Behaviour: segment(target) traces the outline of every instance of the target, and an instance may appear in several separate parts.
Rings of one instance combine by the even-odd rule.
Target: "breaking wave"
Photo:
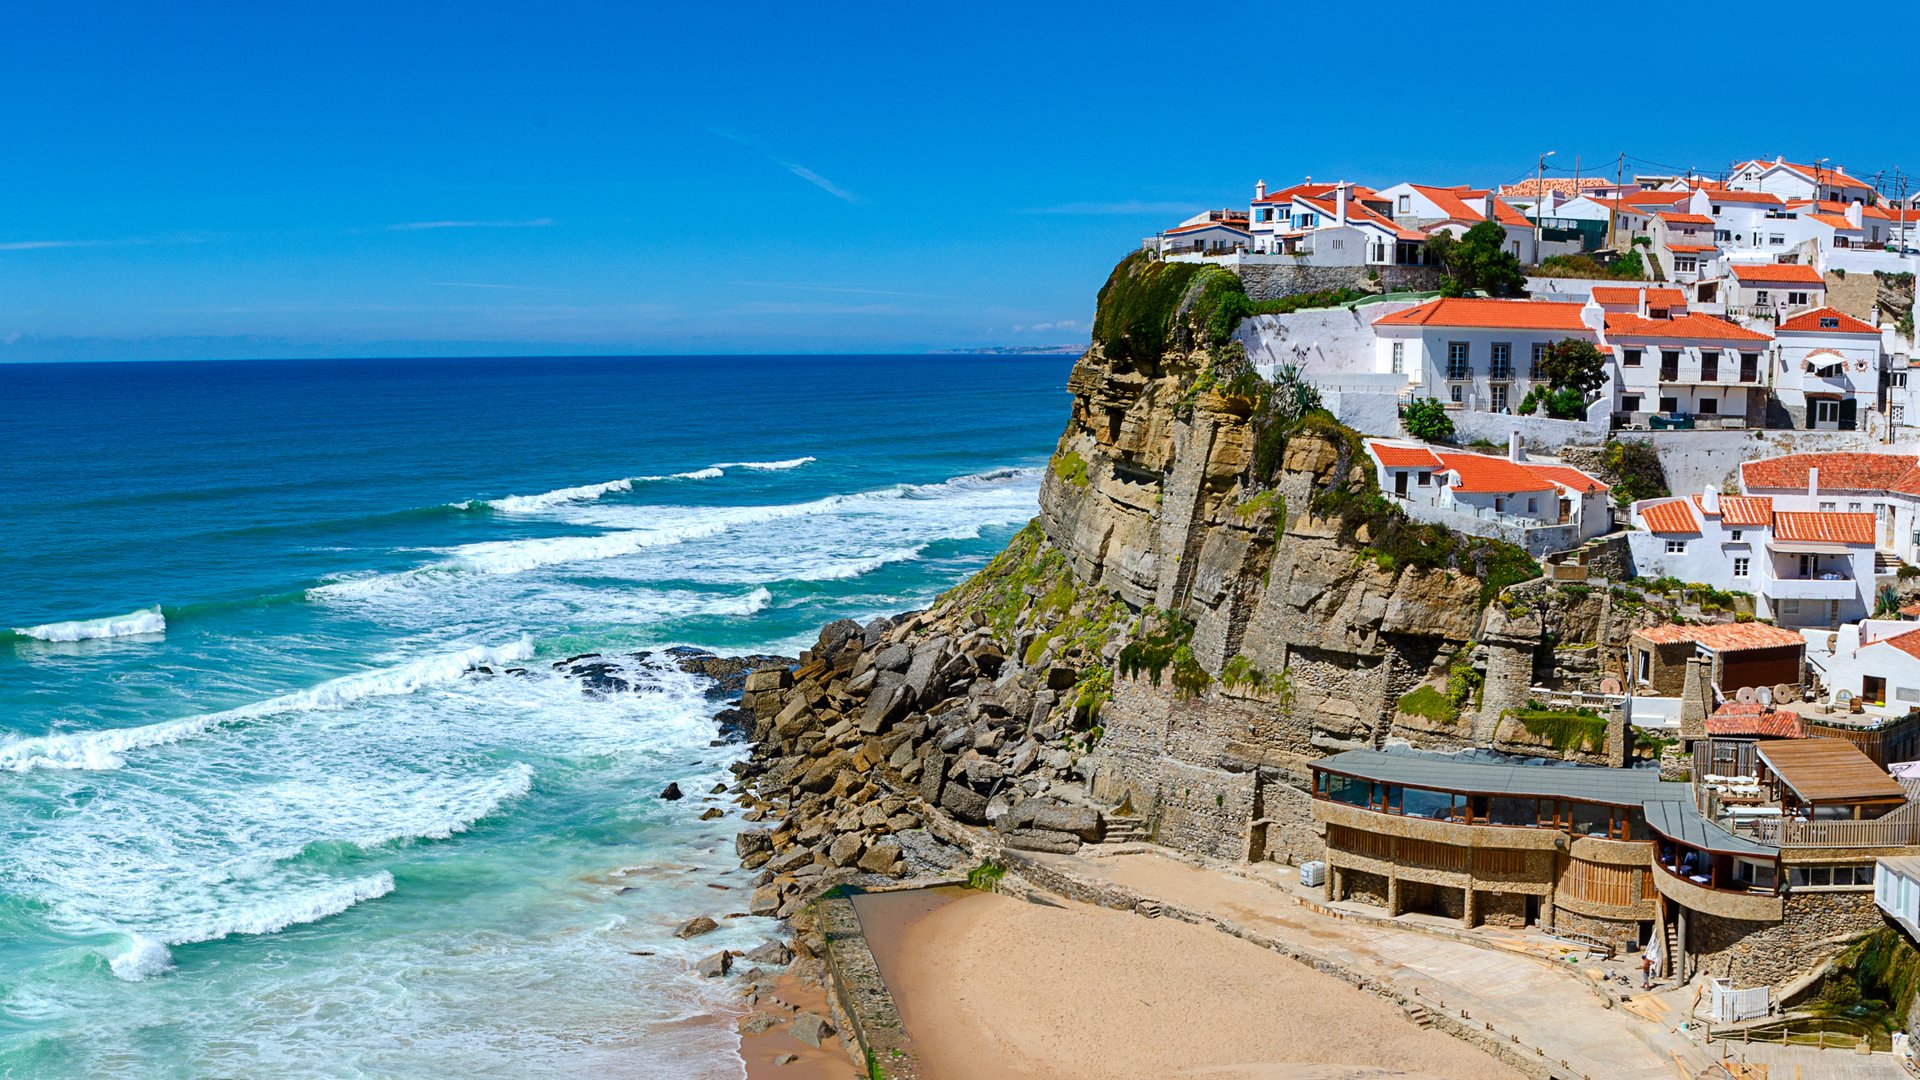
[[[535,495],[511,496],[477,502],[472,500],[454,505],[466,509],[482,505],[498,512],[519,514],[538,513],[571,503],[595,501],[606,495],[631,491],[636,484],[715,479],[723,477],[727,469],[743,469],[761,471],[783,471],[798,468],[817,460],[813,455],[797,458],[775,461],[717,463],[701,469],[671,474],[630,477],[602,483],[563,488]]]
[[[733,462],[716,464],[713,468],[721,470],[732,468],[740,468],[764,471],[784,471],[794,469],[816,461],[817,457],[805,456],[799,458],[762,462]]]
[[[26,738],[0,746],[0,769],[23,772],[36,768],[99,770],[121,768],[125,752],[169,744],[232,723],[286,713],[334,708],[369,697],[411,694],[421,688],[453,681],[476,666],[506,664],[527,658],[532,652],[531,641],[524,639],[504,648],[479,646],[390,668],[340,677],[307,689],[230,710],[137,727]]]
[[[165,633],[166,622],[160,608],[156,606],[122,615],[95,619],[59,622],[26,628],[16,628],[12,633],[21,638],[52,642],[70,642]]]
[[[272,934],[291,926],[315,922],[345,911],[359,903],[386,895],[396,887],[391,873],[383,870],[367,876],[334,882],[290,896],[263,898],[253,905],[222,906],[182,925],[152,934],[129,933],[126,945],[108,959],[110,968],[117,977],[134,982],[166,972],[174,966],[168,946],[212,941],[233,935]]]

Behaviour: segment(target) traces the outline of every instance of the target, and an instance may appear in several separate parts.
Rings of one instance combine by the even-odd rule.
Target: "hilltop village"
[[[847,988],[815,898],[840,883],[885,888],[957,874],[1228,930],[1384,996],[1420,1027],[1437,1027],[1531,1076],[1907,1076],[1920,952],[1920,411],[1911,404],[1916,206],[1832,164],[1742,162],[1721,174],[1539,180],[1500,187],[1257,182],[1248,207],[1206,211],[1146,240],[1102,288],[1091,344],[1068,381],[1074,405],[1041,491],[1040,515],[990,566],[923,613],[828,629],[798,664],[756,671],[741,702],[757,745],[741,771],[755,827],[741,836],[758,912],[793,919],[864,1050],[900,1045]]]

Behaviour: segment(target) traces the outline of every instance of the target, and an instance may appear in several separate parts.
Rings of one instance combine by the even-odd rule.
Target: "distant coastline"
[[[930,355],[1003,355],[1007,356],[1028,355],[1078,355],[1084,352],[1089,346],[1085,343],[1073,344],[1042,345],[1030,346],[988,346],[972,348],[959,348],[931,350]]]

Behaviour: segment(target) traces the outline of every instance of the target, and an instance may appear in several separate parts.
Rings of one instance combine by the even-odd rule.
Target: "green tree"
[[[1517,256],[1505,249],[1507,235],[1504,227],[1493,221],[1481,221],[1457,239],[1445,233],[1437,234],[1427,241],[1426,250],[1431,259],[1446,269],[1441,291],[1443,296],[1463,296],[1478,290],[1494,297],[1518,297],[1525,293],[1525,277]]]
[[[1436,398],[1414,400],[1406,406],[1403,416],[1404,425],[1411,436],[1422,441],[1430,442],[1450,440],[1454,434],[1454,425],[1443,404]]]
[[[1606,358],[1596,345],[1588,341],[1569,337],[1549,345],[1539,363],[1534,377],[1545,379],[1554,390],[1576,390],[1583,396],[1590,395],[1606,382]]]

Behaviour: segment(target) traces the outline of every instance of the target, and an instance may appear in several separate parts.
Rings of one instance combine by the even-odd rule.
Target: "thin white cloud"
[[[938,294],[797,282],[761,281],[736,281],[727,283],[732,286],[758,288],[772,288],[844,294],[954,300],[965,300],[969,298],[945,294]]]
[[[101,247],[170,244],[185,244],[205,242],[210,237],[205,234],[179,234],[173,235],[83,239],[59,239],[0,241],[0,252]]]
[[[426,285],[442,287],[534,292],[565,292],[564,288],[548,286],[535,286],[499,283],[448,281],[428,281]]]
[[[806,166],[785,160],[745,137],[717,128],[708,128],[709,133],[749,148],[790,173],[836,198],[855,206],[866,205],[866,200]]]
[[[414,231],[448,229],[497,228],[537,228],[553,226],[554,221],[550,216],[530,219],[488,220],[447,220],[421,221],[393,224],[386,227],[387,231]]]
[[[99,246],[103,242],[91,240],[38,240],[34,241],[22,241],[0,242],[0,251],[18,251]]]
[[[1026,210],[1022,213],[1046,215],[1091,215],[1095,216],[1162,215],[1191,214],[1205,204],[1193,202],[1127,200],[1111,202],[1078,202]]]

